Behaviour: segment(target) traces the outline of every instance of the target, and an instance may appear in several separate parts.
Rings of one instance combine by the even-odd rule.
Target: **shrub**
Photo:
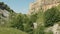
[[[49,9],[44,13],[45,15],[45,24],[44,22],[45,26],[49,27],[47,26],[53,26],[54,24],[55,23],[59,21],[60,21],[60,11],[58,9],[54,7],[54,8]]]

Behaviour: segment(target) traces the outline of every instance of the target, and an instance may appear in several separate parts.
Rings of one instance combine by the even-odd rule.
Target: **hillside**
[[[36,4],[33,4],[32,10],[34,10],[34,11],[32,11],[33,13],[30,14],[30,15],[27,15],[28,14],[16,13],[12,9],[10,9],[10,7],[2,2],[0,3],[0,34],[60,34],[60,3],[58,5],[57,4],[54,4],[54,6],[52,6],[52,4],[48,4],[48,3],[51,3],[51,1],[53,2],[55,2],[55,0],[52,1],[52,0],[49,0],[50,2],[48,2],[48,0],[45,0],[46,5],[44,5],[42,6],[43,8],[40,7],[40,5],[37,2]],[[38,13],[34,13],[35,12],[35,9],[34,8],[38,9],[37,7],[38,7],[38,5],[39,5],[39,9],[38,12],[36,11]],[[44,7],[46,8],[49,8],[49,9],[46,10],[45,11],[43,10]],[[52,6],[51,8],[48,7]],[[55,5],[57,5],[56,7]],[[40,0],[39,1],[40,2]],[[43,1],[44,1],[44,0]],[[37,4],[38,4],[38,5]],[[48,5],[47,4],[48,4]],[[35,7],[36,6],[36,7]],[[44,6],[44,7],[43,6]],[[41,8],[41,9],[40,9]]]
[[[11,28],[0,27],[0,34],[28,34],[17,29]]]
[[[10,8],[8,5],[3,2],[0,2],[0,26],[6,26],[8,22],[9,24],[10,22],[10,20],[12,16],[13,16],[15,15],[12,15],[16,13],[11,9]]]
[[[27,33],[19,29],[11,27],[13,26],[11,25],[15,22],[12,22],[17,15],[19,13],[16,13],[11,9],[10,8],[8,5],[3,2],[0,2],[0,34],[27,34]]]
[[[0,2],[0,9],[5,10],[7,10],[9,12],[14,12],[8,5],[3,2]]]

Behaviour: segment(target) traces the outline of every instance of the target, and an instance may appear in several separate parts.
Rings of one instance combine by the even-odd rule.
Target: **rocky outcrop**
[[[30,4],[29,10],[28,14],[37,13],[38,13],[39,10],[43,10],[45,13],[46,10],[59,5],[60,4],[60,0],[36,0],[36,1]]]
[[[4,17],[9,17],[9,12],[6,10],[4,10],[0,9],[0,14]]]
[[[46,28],[45,31],[46,32],[52,31],[53,33],[54,34],[60,34],[60,25],[57,23],[55,24],[51,27]]]
[[[4,10],[0,9],[0,25],[6,23],[8,21],[9,17],[9,12],[6,10]]]

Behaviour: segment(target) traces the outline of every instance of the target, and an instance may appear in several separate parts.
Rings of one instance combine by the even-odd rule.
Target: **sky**
[[[17,13],[22,13],[26,14],[29,10],[29,4],[35,0],[0,0],[0,2],[4,2],[6,4]]]

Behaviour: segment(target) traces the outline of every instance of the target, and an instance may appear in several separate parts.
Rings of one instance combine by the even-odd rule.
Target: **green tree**
[[[23,31],[23,23],[22,18],[23,20],[23,15],[21,14],[17,14],[13,20],[12,21],[12,27],[19,29]]]
[[[16,28],[20,30],[24,31],[28,33],[31,33],[32,32],[32,28],[30,27],[32,27],[30,19],[26,14],[20,14],[22,13],[18,14],[11,18],[13,19],[11,20],[12,26],[10,27]]]
[[[8,5],[3,2],[0,2],[0,8],[3,9],[7,10],[9,12],[14,12]]]
[[[44,13],[45,15],[45,24],[44,22],[45,26],[53,26],[54,24],[55,23],[59,21],[60,21],[60,11],[55,7],[50,9],[49,9]]]

